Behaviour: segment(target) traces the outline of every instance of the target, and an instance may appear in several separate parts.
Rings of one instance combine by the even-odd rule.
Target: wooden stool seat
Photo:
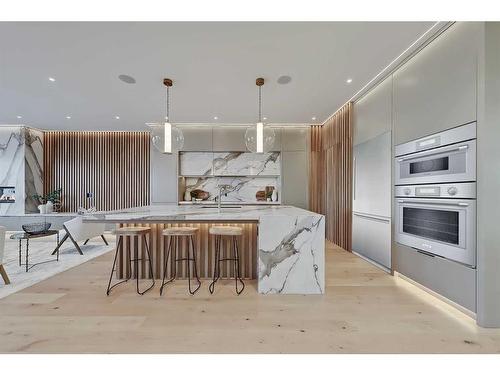
[[[242,235],[243,231],[241,227],[223,226],[213,226],[209,228],[209,233],[213,235],[232,236],[238,236]]]
[[[116,228],[113,232],[113,234],[120,236],[132,236],[141,235],[145,234],[151,230],[149,227],[122,227],[120,228]]]
[[[162,233],[165,236],[190,236],[195,234],[198,230],[198,228],[190,227],[171,227],[163,230]]]

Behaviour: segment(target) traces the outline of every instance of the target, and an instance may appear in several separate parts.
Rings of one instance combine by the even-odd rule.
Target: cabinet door
[[[151,203],[178,203],[178,196],[177,191],[178,187],[177,166],[178,154],[174,153],[170,154],[162,154],[153,147],[151,147],[150,163],[151,167],[150,169],[151,177]]]
[[[476,90],[478,47],[482,29],[479,23],[460,22],[453,25],[400,68],[393,74],[394,94],[394,120],[395,144],[400,144],[430,134],[467,123],[476,120]]]
[[[184,126],[179,128],[183,131],[184,139],[184,144],[183,151],[212,151],[212,126],[208,125],[203,126],[190,127]]]
[[[285,125],[282,129],[281,142],[282,151],[306,151],[307,147],[308,137],[308,128],[302,127],[293,127],[287,128]]]
[[[381,218],[355,213],[353,213],[353,220],[352,224],[353,228],[352,245],[352,250],[379,264],[388,269],[391,269],[391,220],[388,218]]]
[[[391,217],[391,165],[391,132],[389,131],[365,142],[357,145],[353,148],[354,159],[353,162],[353,211],[387,217]]]
[[[308,208],[308,162],[307,153],[302,151],[294,151],[290,152],[282,152],[282,204],[291,205],[306,209]]]
[[[243,126],[238,126],[223,125],[219,126],[213,126],[213,151],[247,151],[244,138],[247,127]]]
[[[392,112],[392,76],[386,79],[353,105],[353,120],[354,135],[353,144],[356,145],[372,139],[381,134],[391,130]]]

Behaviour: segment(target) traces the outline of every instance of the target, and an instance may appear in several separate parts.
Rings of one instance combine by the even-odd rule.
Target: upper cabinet
[[[392,102],[392,77],[388,77],[362,98],[356,102],[353,108],[354,113],[353,118],[354,137],[353,141],[354,145],[363,143],[380,135],[391,130]]]
[[[476,99],[478,43],[481,36],[481,23],[460,22],[453,25],[412,58],[393,74],[394,133],[396,145],[424,136],[476,120]]]
[[[183,151],[212,151],[212,125],[201,125],[199,126],[182,126],[181,129],[183,133],[184,137],[184,142]]]

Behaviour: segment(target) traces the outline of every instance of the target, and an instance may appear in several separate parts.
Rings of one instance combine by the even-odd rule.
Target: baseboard
[[[394,276],[399,278],[415,286],[443,302],[447,304],[456,309],[462,313],[475,320],[476,320],[476,313],[464,307],[434,291],[428,288],[414,280],[396,271],[395,270]]]

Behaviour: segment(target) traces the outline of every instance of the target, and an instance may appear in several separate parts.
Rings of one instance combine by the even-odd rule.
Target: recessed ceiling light
[[[66,116],[66,119],[71,119],[71,116]]]
[[[352,78],[348,78],[346,81],[348,84],[352,82]]]
[[[115,119],[118,120],[121,118],[119,116],[115,116]]]
[[[314,116],[311,118],[314,122],[316,119],[316,117]]]
[[[50,80],[48,81],[55,82],[56,80],[56,79],[52,77],[47,78]]]
[[[281,84],[287,84],[291,82],[292,78],[290,76],[286,75],[281,75],[277,80],[278,83]]]
[[[135,78],[131,76],[123,74],[122,74],[117,77],[122,81],[128,84],[135,84],[136,82]]]
[[[267,117],[263,117],[263,120],[267,120]]]
[[[17,119],[22,119],[22,116],[18,115],[17,116],[16,115]]]
[[[216,116],[213,117],[214,120],[218,120],[218,117]]]

